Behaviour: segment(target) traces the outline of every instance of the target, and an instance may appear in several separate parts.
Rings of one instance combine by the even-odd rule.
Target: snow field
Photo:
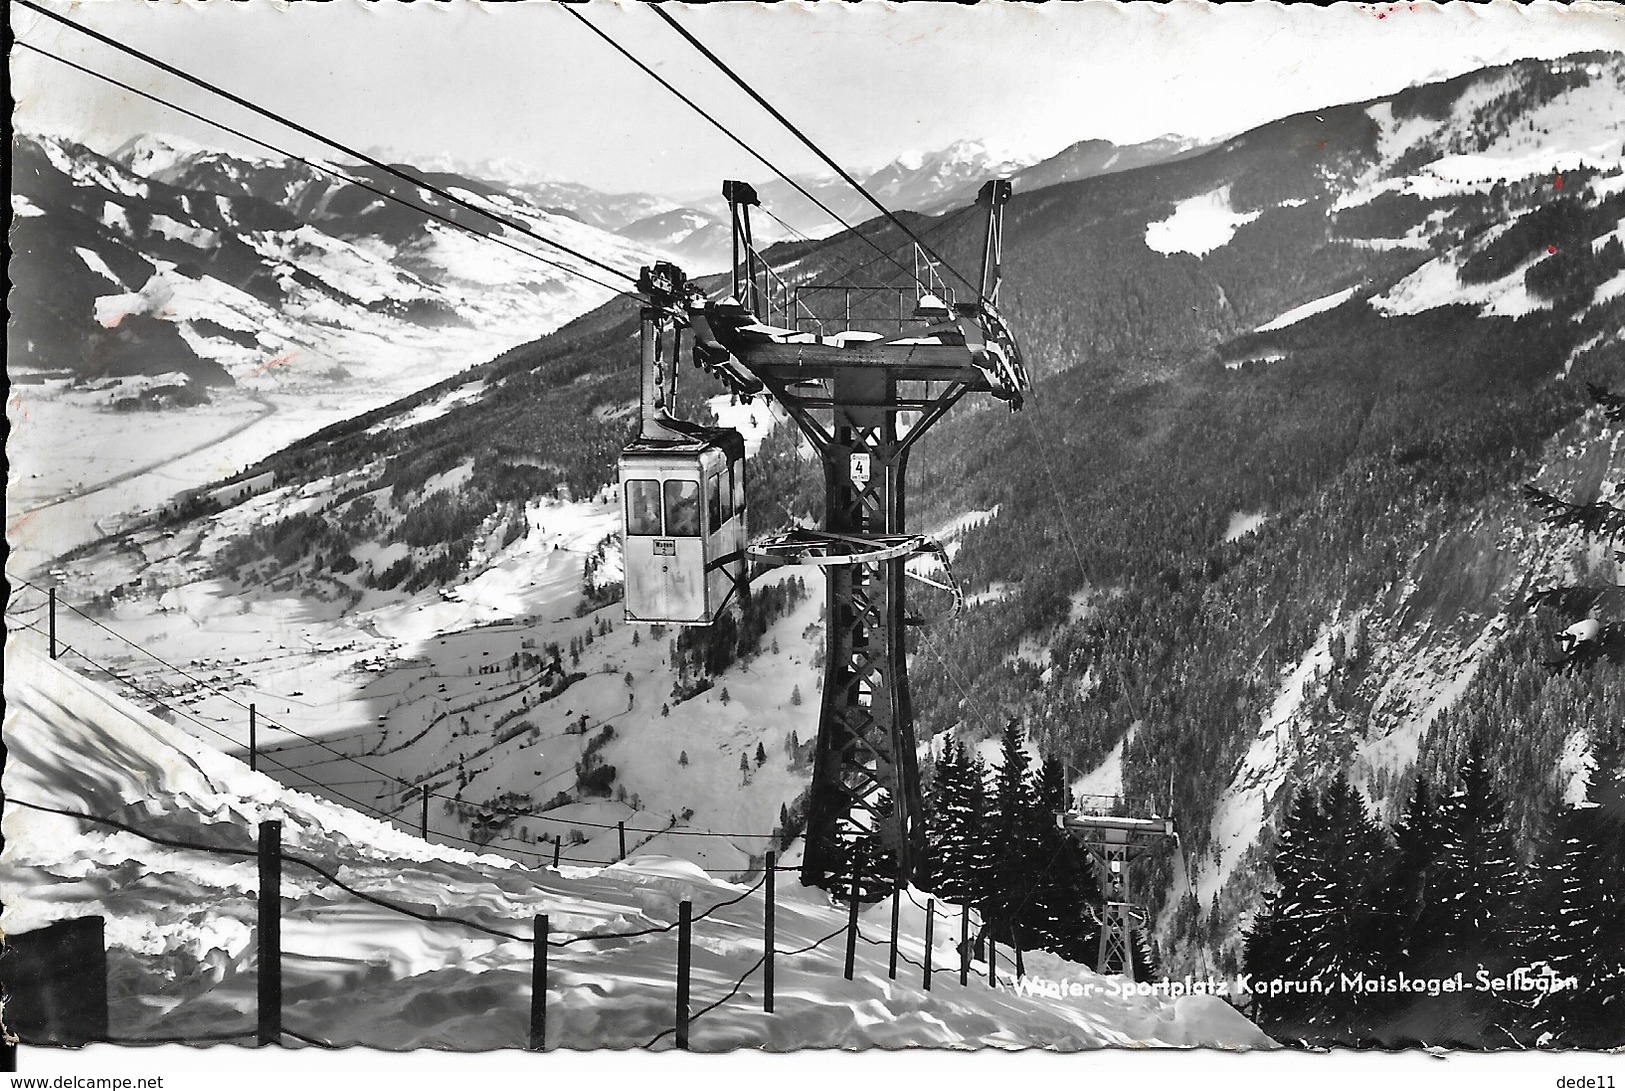
[[[1360,286],[1355,285],[1288,310],[1269,322],[1257,327],[1254,332],[1264,332],[1282,329],[1295,324],[1309,317],[1338,307],[1352,297]]]
[[[198,541],[155,540],[150,573],[170,588],[157,600],[140,595],[120,602],[107,622],[115,631],[208,682],[219,694],[170,672],[83,621],[64,621],[64,634],[98,661],[135,675],[177,713],[176,724],[218,745],[246,746],[248,703],[256,703],[267,761],[304,769],[296,775],[265,766],[293,786],[335,785],[335,792],[391,812],[415,829],[419,805],[390,787],[391,776],[415,785],[427,775],[438,791],[453,794],[459,757],[471,779],[462,796],[470,804],[509,792],[531,796],[536,809],[573,783],[585,742],[610,725],[617,736],[599,752],[639,811],[611,799],[582,801],[534,820],[518,819],[493,842],[530,860],[552,852],[537,840],[578,830],[587,841],[564,846],[563,857],[605,862],[618,856],[615,822],[627,821],[629,845],[684,856],[724,872],[744,870],[765,851],[779,811],[805,787],[806,767],[791,769],[785,743],[793,730],[804,743],[816,733],[818,678],[811,661],[822,589],[810,573],[809,597],[765,636],[760,655],[727,671],[710,691],[658,713],[671,700],[670,629],[661,640],[621,623],[618,605],[576,619],[584,554],[618,526],[618,508],[600,501],[534,503],[527,511],[528,533],[444,593],[426,592],[404,602],[374,591],[347,617],[340,602],[326,604],[267,589],[248,590],[204,576],[199,563],[230,534],[324,503],[347,482],[326,481],[256,496],[215,517],[213,530]],[[614,624],[564,668],[587,676],[550,700],[540,701],[542,682],[534,669],[507,670],[514,654],[541,655],[549,641],[563,646],[597,628],[600,617]],[[470,832],[436,800],[431,807],[431,832],[456,837]],[[64,589],[65,601],[81,601],[105,583],[98,577]],[[354,757],[353,762],[281,731],[282,726]],[[492,737],[522,724],[536,728],[499,744]],[[564,733],[586,714],[588,735]],[[749,784],[741,784],[740,756],[750,761]],[[675,815],[683,832],[659,835]],[[713,829],[752,836],[694,836]],[[768,761],[755,764],[758,743]]]
[[[1196,869],[1196,893],[1200,905],[1207,906],[1262,830],[1267,807],[1275,801],[1292,767],[1291,754],[1297,748],[1295,719],[1304,697],[1304,687],[1313,677],[1331,666],[1331,628],[1324,625],[1315,643],[1282,680],[1276,698],[1220,800],[1211,823],[1211,868],[1205,857]]]
[[[1200,257],[1229,243],[1238,228],[1257,219],[1262,213],[1258,211],[1243,213],[1235,211],[1230,205],[1230,189],[1228,185],[1216,190],[1180,201],[1167,219],[1148,224],[1145,239],[1147,247],[1163,254],[1187,253]]]
[[[178,492],[223,477],[305,435],[424,387],[536,337],[605,301],[613,292],[461,231],[428,226],[421,242],[398,253],[376,239],[344,240],[311,227],[282,232],[245,232],[242,237],[281,275],[289,303],[276,309],[208,275],[184,277],[171,262],[151,261],[157,271],[141,286],[123,284],[96,250],[78,247],[78,257],[113,288],[84,318],[110,328],[132,313],[173,321],[192,351],[227,368],[239,389],[210,392],[216,405],[166,413],[160,430],[148,414],[115,414],[49,386],[30,389],[31,417],[14,414],[11,452],[40,502],[54,501],[139,470],[115,492],[73,496],[38,524],[18,526],[21,557],[31,567],[99,535],[133,511],[157,507]],[[148,185],[134,173],[68,156],[53,139],[41,142],[54,165],[81,187],[98,187],[120,201],[105,201],[109,231],[131,235],[124,201],[133,209],[148,197]],[[651,262],[656,254],[645,246],[510,201],[505,210],[543,225],[547,233],[625,269]],[[159,172],[195,152],[166,137],[132,151],[135,168]],[[215,232],[159,214],[151,222],[155,234],[204,247],[219,243]],[[459,321],[426,325],[372,308],[384,303],[434,303]],[[263,419],[239,429],[244,394],[260,398]],[[199,330],[205,321],[254,337],[251,345]],[[293,283],[296,270],[339,294]],[[15,524],[22,511],[15,500],[8,503],[8,521]],[[144,457],[144,446],[159,433],[156,457]],[[160,456],[200,448],[207,457]],[[141,254],[140,239],[130,238],[131,253]],[[66,429],[37,427],[47,420]]]
[[[916,984],[918,969],[904,962],[897,982],[884,977],[890,906],[884,902],[863,913],[855,981],[840,976],[845,911],[781,875],[777,904],[776,1015],[760,1012],[761,894],[669,859],[649,856],[606,868],[529,869],[428,843],[275,783],[40,657],[13,649],[6,685],[8,742],[4,928],[15,933],[66,916],[106,913],[114,993],[112,1033],[128,1037],[186,1037],[253,1025],[255,982],[253,861],[159,845],[135,835],[19,807],[17,801],[116,818],[152,835],[201,844],[248,846],[259,820],[282,820],[286,858],[311,860],[384,902],[517,935],[514,941],[442,920],[420,921],[361,900],[292,861],[283,866],[285,1026],[326,1042],[404,1048],[494,1049],[521,1045],[528,1017],[531,916],[546,912],[556,943],[549,951],[549,1044],[577,1048],[642,1046],[673,1025],[676,903],[691,899],[696,916],[691,1011],[698,1012],[744,981],[736,995],[693,1021],[694,1049],[951,1045],[1077,1049],[1104,1045],[1269,1047],[1268,1039],[1216,998],[1119,997],[1102,988],[1085,997],[1046,1001],[939,973],[930,994]],[[923,894],[903,900],[901,954],[923,963]],[[1088,971],[1035,951],[1028,972],[1054,979],[1098,980]],[[943,969],[955,966],[952,907],[941,906],[933,959]],[[786,953],[828,937],[799,956]]]

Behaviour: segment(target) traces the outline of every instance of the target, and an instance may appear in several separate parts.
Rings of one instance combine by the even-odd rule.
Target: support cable
[[[536,232],[518,220],[479,206],[446,190],[423,178],[417,178],[364,152],[349,146],[142,51],[65,17],[32,0],[14,0],[19,4],[71,29],[161,70],[365,163],[396,178],[517,231],[535,240],[568,254],[611,275],[637,283],[637,277]]]
[[[264,715],[258,715],[259,722],[266,727],[279,730],[334,755],[333,761],[348,761],[374,776],[378,781],[391,783],[419,797],[424,793],[423,786],[368,765],[355,755],[345,754],[319,738],[309,736]],[[247,711],[250,706],[182,668],[176,666],[71,604],[59,599],[59,603],[105,632],[204,689]],[[540,812],[471,803],[456,795],[431,791],[428,796],[511,817],[551,821],[578,827],[619,830],[620,824],[566,819]],[[678,836],[736,838],[772,840],[775,834],[737,831],[705,831],[625,826],[626,832]],[[65,643],[62,648],[155,702],[163,699]],[[261,754],[286,773],[321,784],[302,770],[327,761],[290,766],[269,756],[268,751]],[[239,748],[241,743],[210,725],[183,712],[177,714]],[[363,810],[399,822],[397,817],[338,792],[331,793]],[[41,591],[46,590],[24,577],[15,576],[17,582]],[[22,625],[44,635],[46,630],[23,620]],[[544,857],[548,854],[519,849],[513,851]]]
[[[855,190],[920,247],[921,251],[950,272],[980,296],[981,288],[972,282],[923,243],[917,235],[849,173],[828,155],[716,55],[681,25],[661,5],[652,5],[651,10],[767,111]]]
[[[878,251],[913,280],[914,272],[892,256],[866,235],[853,226],[800,183],[773,164],[702,107],[622,46],[578,11],[572,4],[562,4],[561,9],[580,22],[616,51],[714,126],[719,131],[852,234]]]
[[[484,234],[440,212],[411,202],[397,194],[346,174],[327,164],[306,158],[227,124],[208,117],[173,102],[26,42],[18,41],[16,45],[232,135],[307,166],[319,172],[362,189],[481,239],[485,239],[559,270],[591,282],[619,295],[636,296],[591,275],[519,246],[501,236]]]

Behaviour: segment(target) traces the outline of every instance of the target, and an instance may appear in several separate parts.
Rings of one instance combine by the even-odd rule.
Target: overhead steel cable
[[[723,61],[681,25],[660,5],[651,5],[651,10],[769,113],[892,223],[913,240],[923,253],[949,271],[980,297],[981,287],[972,282],[923,243],[917,235],[849,173],[764,98]]]
[[[18,41],[17,45],[73,69],[307,166],[329,176],[367,191],[478,238],[487,240],[561,271],[591,282],[619,295],[635,295],[589,274],[517,245],[505,238],[480,232],[436,210],[416,204],[395,193],[349,175],[327,164],[304,157],[277,145],[110,76],[26,42]]]
[[[133,680],[94,659],[74,646],[58,641],[61,653],[74,655],[134,692],[161,705],[181,718],[223,739],[234,747],[241,746],[237,740],[214,727],[184,712],[171,708],[166,702],[165,696],[152,692]],[[326,786],[320,786],[327,795],[354,808],[359,812],[389,822],[400,821],[396,817],[348,794]],[[265,756],[266,761],[290,777],[302,776],[296,770],[273,758]],[[28,622],[23,622],[23,626],[42,636],[47,636],[47,630]],[[411,787],[397,778],[389,778],[386,773],[383,778]],[[290,787],[290,791],[308,790],[309,786]]]
[[[637,277],[537,232],[519,220],[479,206],[423,178],[418,177],[308,127],[144,52],[54,12],[33,0],[14,0],[19,4],[71,29],[161,70],[365,163],[389,175],[493,221],[509,227],[530,238],[561,251],[611,275],[637,283]]]
[[[852,225],[802,185],[763,156],[719,120],[626,49],[569,4],[560,4],[561,8],[585,26],[620,54],[706,120],[724,135],[852,234],[866,243],[897,266],[913,280],[914,272],[893,257],[877,243]]]

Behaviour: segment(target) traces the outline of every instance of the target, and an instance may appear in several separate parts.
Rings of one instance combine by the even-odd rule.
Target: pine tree
[[[994,850],[990,862],[990,880],[985,899],[986,914],[994,925],[995,934],[1002,942],[1014,942],[1021,917],[1033,892],[1036,875],[1047,861],[1041,858],[1042,842],[1036,817],[1038,808],[1037,797],[1028,774],[1030,758],[1025,749],[1022,729],[1018,719],[1011,719],[1001,738],[1000,765],[995,769],[992,805],[987,831]]]
[[[1420,960],[1434,947],[1434,938],[1425,932],[1422,921],[1425,911],[1436,895],[1434,888],[1442,837],[1437,806],[1428,777],[1419,774],[1402,820],[1395,830],[1395,845],[1382,902],[1392,915],[1392,928],[1387,932],[1381,953],[1385,972],[1414,974],[1418,972]]]
[[[922,869],[921,889],[933,892],[946,900],[955,900],[962,894],[964,885],[963,873],[955,857],[958,832],[955,826],[964,804],[963,776],[955,740],[951,732],[934,764],[930,785],[931,807],[926,839],[928,862]]]
[[[1088,918],[1087,905],[1101,900],[1092,869],[1082,851],[1059,826],[1055,818],[1068,807],[1069,795],[1063,764],[1054,758],[1043,761],[1036,779],[1034,820],[1039,858],[1044,862],[1034,875],[1030,896],[1021,918],[1022,936],[1029,947],[1040,947],[1075,961],[1090,961],[1098,951],[1098,927]]]
[[[1601,738],[1593,743],[1593,761],[1583,802],[1558,814],[1548,863],[1543,876],[1550,896],[1541,900],[1543,927],[1534,953],[1546,961],[1557,975],[1573,978],[1576,986],[1542,996],[1535,1022],[1537,1031],[1553,1035],[1556,1045],[1587,1049],[1614,1049],[1625,1043],[1625,778],[1618,775],[1624,755],[1618,742]]]
[[[1342,975],[1373,974],[1381,968],[1381,932],[1384,922],[1379,897],[1384,878],[1381,867],[1388,848],[1382,834],[1366,813],[1362,799],[1342,777],[1318,797],[1306,787],[1299,790],[1278,841],[1274,868],[1279,889],[1268,897],[1245,938],[1245,958],[1248,971],[1261,980],[1322,981],[1327,993],[1257,997],[1262,1022],[1289,1036],[1345,1043],[1359,1042],[1369,1021],[1364,994],[1340,990]]]
[[[985,770],[979,759],[973,759],[965,747],[956,747],[950,738],[936,764],[936,826],[928,831],[928,847],[934,858],[936,893],[946,901],[979,907],[987,890],[989,857],[984,825],[986,816]]]
[[[1494,788],[1479,739],[1470,741],[1455,789],[1443,802],[1438,819],[1440,849],[1434,875],[1433,892],[1418,919],[1419,929],[1430,951],[1471,972],[1477,964],[1502,965],[1516,959],[1513,906],[1524,890],[1525,881],[1506,820],[1504,804]]]
[[[680,752],[678,762],[681,767],[687,767],[689,764],[689,759],[685,749]]]
[[[803,698],[798,684],[793,685],[792,692],[790,696],[790,704],[793,706],[800,706],[803,702]]]
[[[763,744],[759,740],[755,755],[755,762],[758,767],[765,765],[767,757]]]
[[[992,837],[990,814],[989,772],[985,761],[973,751],[966,766],[966,813],[963,828],[966,892],[970,905],[982,908],[985,913],[990,892],[993,888],[995,860],[998,848]]]

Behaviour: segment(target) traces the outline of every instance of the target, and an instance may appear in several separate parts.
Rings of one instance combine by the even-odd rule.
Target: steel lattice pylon
[[[1135,972],[1132,936],[1135,929],[1144,926],[1143,911],[1132,899],[1130,864],[1151,852],[1165,850],[1175,839],[1173,819],[1157,817],[1130,817],[1081,809],[1058,815],[1058,826],[1087,849],[1101,887],[1104,903],[1099,914],[1100,938],[1096,970],[1102,974],[1120,974],[1133,979]]]
[[[839,564],[826,565],[825,675],[808,812],[802,882],[871,899],[910,878],[923,857],[925,835],[904,642],[906,557],[894,545],[905,534],[905,472],[911,447],[966,393],[986,392],[1018,406],[1028,381],[1014,340],[995,308],[1000,271],[1002,209],[1010,194],[1008,182],[991,182],[978,198],[989,209],[980,294],[974,303],[952,305],[921,286],[912,315],[898,315],[896,336],[832,336],[771,324],[759,315],[799,323],[801,285],[779,291],[755,272],[761,265],[749,243],[748,209],[755,203],[755,192],[740,183],[724,184],[735,218],[736,260],[732,297],[691,310],[697,357],[739,389],[747,382],[765,389],[790,415],[821,459],[827,489],[823,532],[832,541],[874,548],[868,560],[861,547]],[[854,889],[853,875],[862,872],[871,881]]]

